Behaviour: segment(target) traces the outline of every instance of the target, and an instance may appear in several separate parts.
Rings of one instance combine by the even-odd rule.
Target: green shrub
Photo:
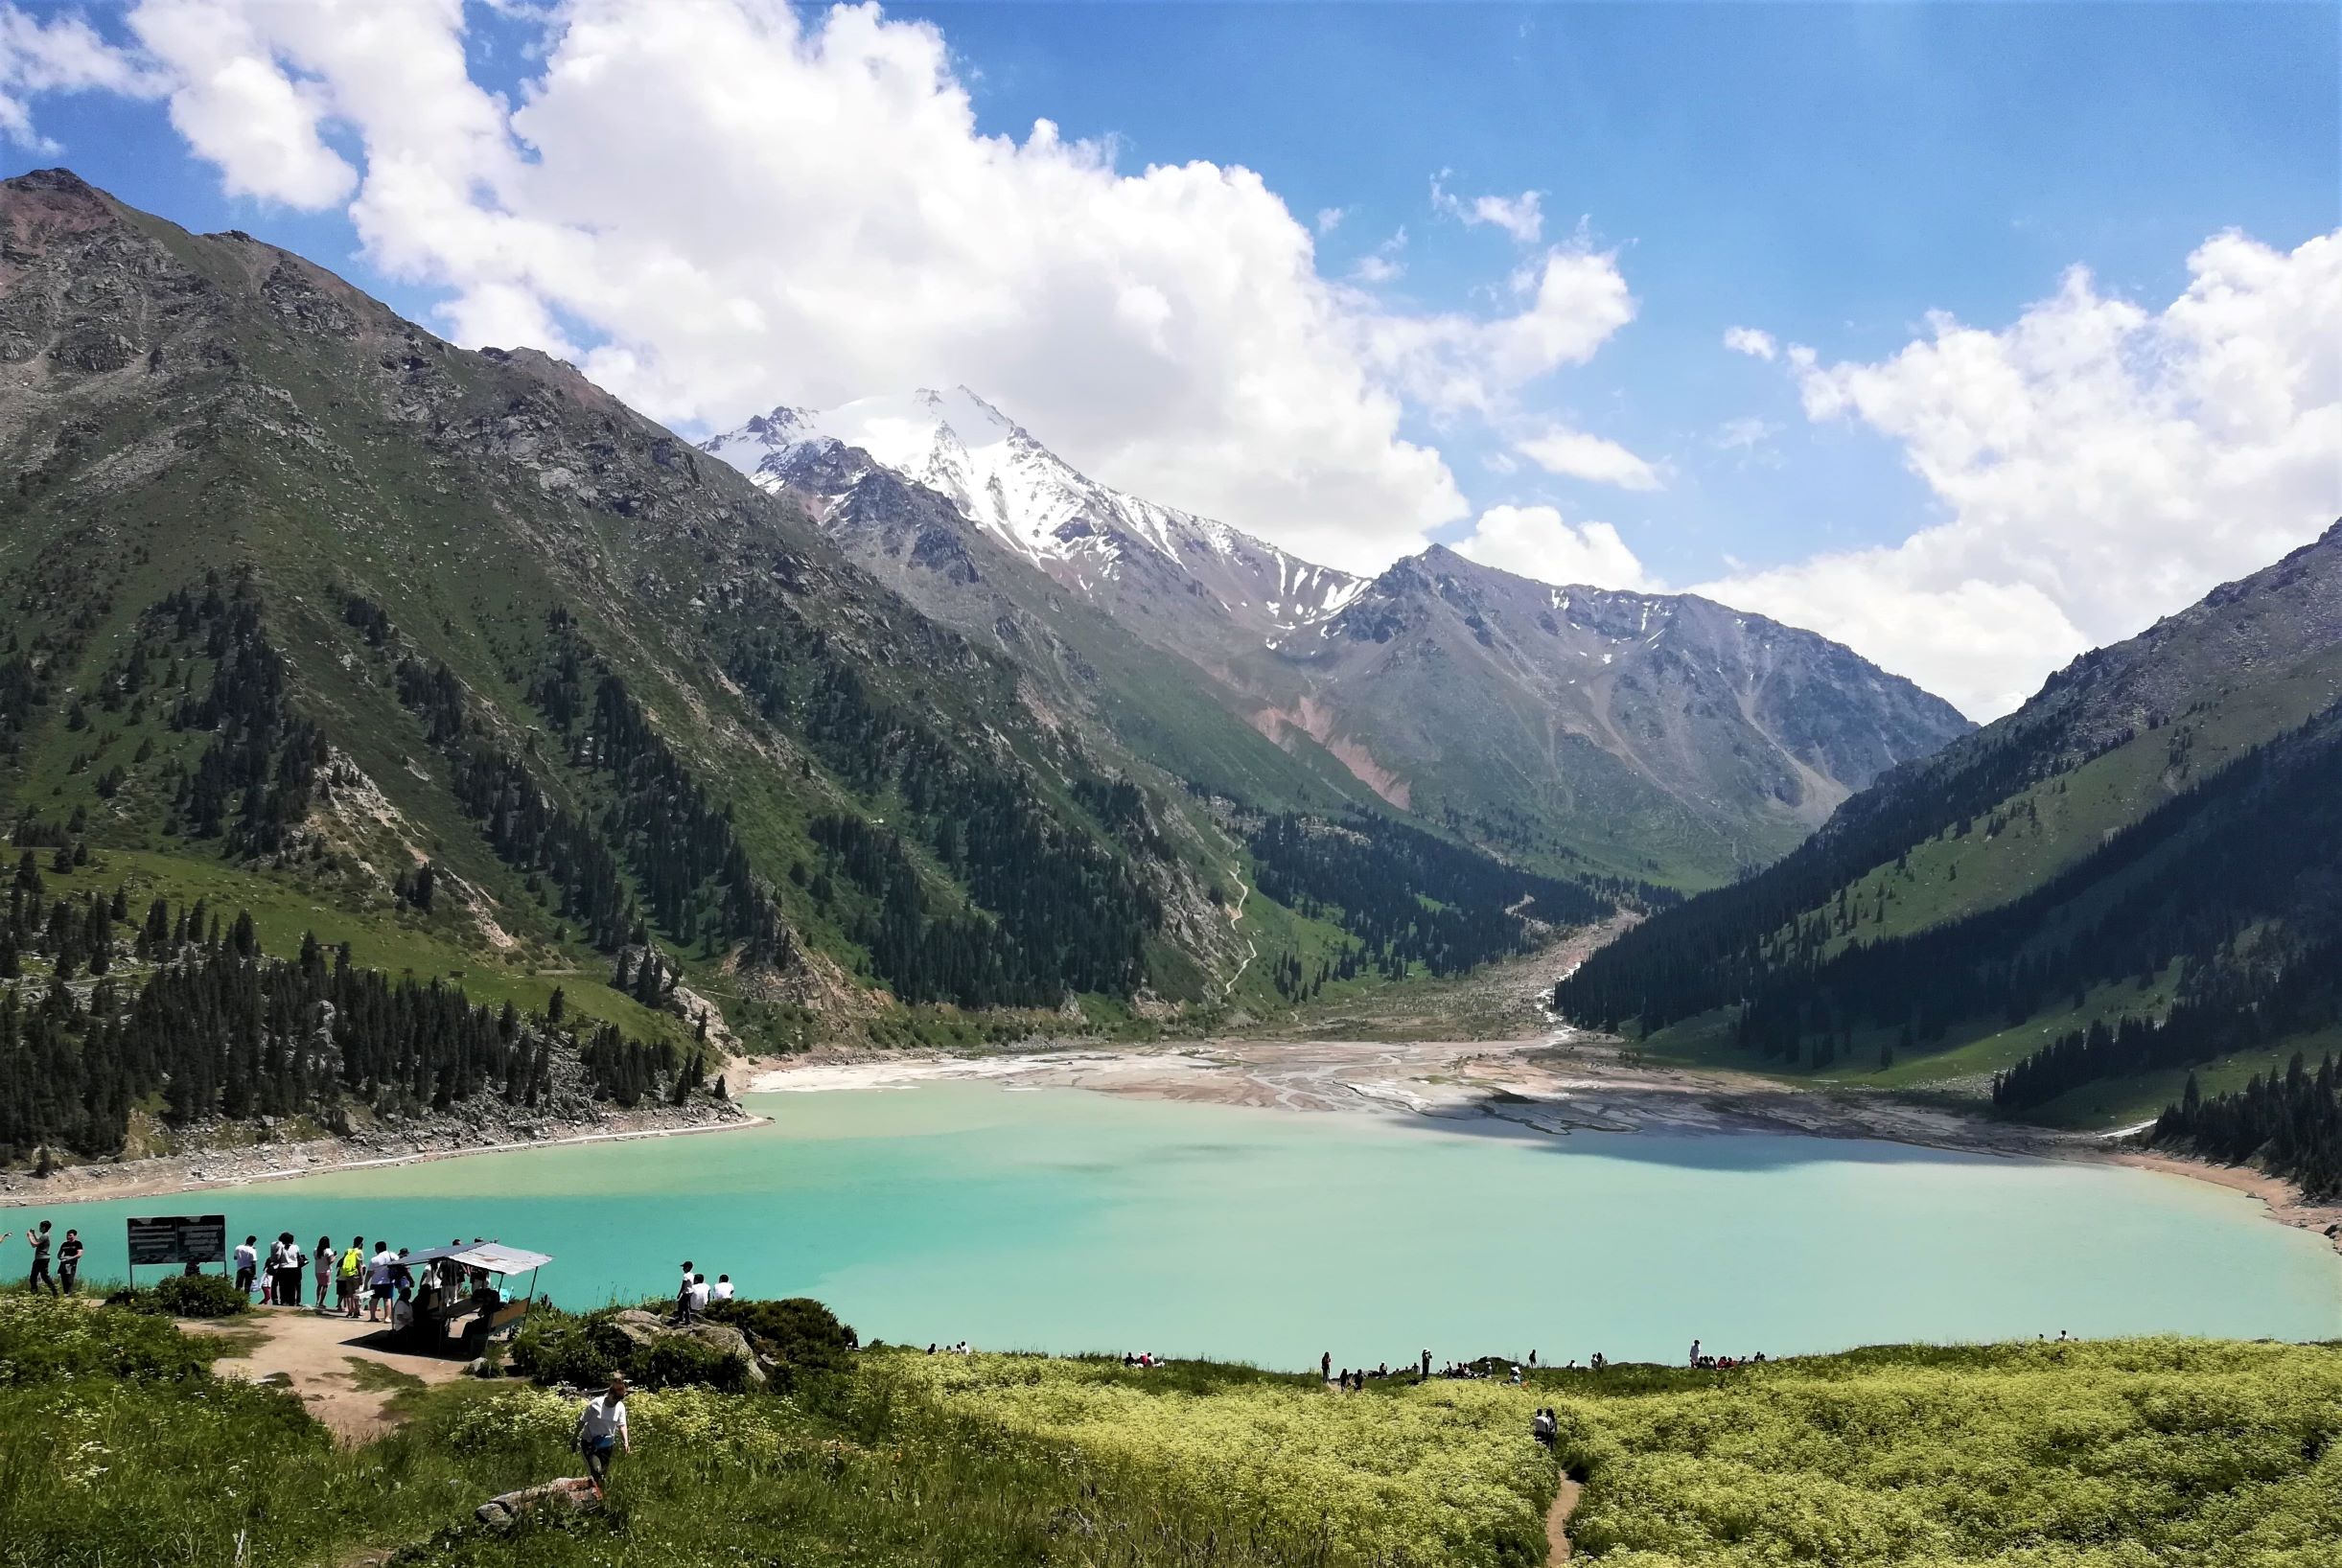
[[[777,1364],[769,1375],[775,1392],[793,1393],[807,1389],[812,1383],[846,1371],[859,1340],[853,1327],[844,1324],[823,1304],[809,1298],[776,1300],[733,1300],[710,1304],[707,1317],[737,1328],[749,1336],[758,1350]]]
[[[541,1384],[562,1384],[591,1388],[605,1382],[613,1369],[627,1367],[632,1348],[622,1337],[608,1330],[608,1338],[615,1341],[615,1350],[595,1330],[606,1326],[599,1319],[575,1317],[541,1308],[532,1312],[511,1342],[510,1364],[514,1370]]]
[[[245,1293],[238,1289],[232,1280],[219,1275],[169,1275],[153,1287],[151,1297],[160,1311],[174,1317],[196,1319],[217,1319],[240,1315],[249,1307]]]
[[[580,1317],[543,1311],[534,1314],[512,1342],[510,1359],[513,1369],[542,1385],[564,1384],[588,1390],[604,1384],[613,1372],[623,1372],[633,1383],[645,1389],[701,1387],[738,1393],[748,1388],[748,1367],[741,1359],[680,1335],[662,1337],[646,1348],[636,1346],[613,1320],[616,1309],[607,1309]]]
[[[682,1335],[658,1339],[647,1349],[634,1353],[630,1376],[638,1385],[654,1389],[703,1387],[729,1393],[743,1392],[748,1386],[748,1365],[739,1358]]]
[[[859,1343],[856,1330],[841,1322],[825,1304],[808,1298],[780,1299],[736,1299],[712,1303],[706,1316],[736,1327],[755,1338],[770,1356],[808,1366],[842,1367]]]
[[[198,1346],[162,1319],[112,1306],[88,1308],[82,1303],[28,1295],[0,1295],[0,1386],[36,1384],[87,1375],[101,1375],[128,1380],[171,1380],[203,1376],[216,1348]]]

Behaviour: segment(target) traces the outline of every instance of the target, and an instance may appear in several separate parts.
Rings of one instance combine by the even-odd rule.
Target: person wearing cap
[[[632,1455],[625,1402],[629,1385],[624,1373],[613,1372],[606,1392],[584,1402],[576,1425],[576,1441],[587,1465],[588,1477],[598,1496],[602,1493],[613,1455],[620,1451]]]

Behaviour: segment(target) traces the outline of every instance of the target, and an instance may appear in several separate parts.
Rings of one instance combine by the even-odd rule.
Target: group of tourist
[[[704,1272],[696,1272],[692,1260],[683,1260],[682,1275],[674,1301],[674,1322],[680,1326],[688,1326],[705,1315],[711,1303],[732,1300],[735,1294],[735,1288],[728,1274],[719,1274],[717,1280],[711,1285]]]
[[[35,1294],[45,1291],[53,1295],[74,1294],[85,1248],[76,1229],[65,1230],[61,1242],[53,1243],[53,1225],[44,1219],[25,1234],[32,1252],[27,1289]],[[4,1246],[12,1233],[0,1232],[0,1246]],[[52,1250],[56,1270],[52,1275]]]
[[[248,1234],[233,1251],[235,1287],[256,1304],[297,1308],[304,1305],[305,1280],[314,1274],[314,1312],[403,1327],[412,1321],[417,1299],[448,1305],[488,1284],[488,1271],[464,1265],[450,1257],[431,1259],[418,1266],[411,1262],[412,1250],[375,1240],[370,1251],[363,1236],[355,1236],[338,1249],[329,1235],[319,1235],[313,1250],[305,1250],[290,1232],[284,1232],[262,1253],[256,1234]],[[461,1238],[452,1238],[449,1247],[463,1247]]]
[[[1761,1351],[1746,1357],[1721,1356],[1703,1352],[1702,1340],[1695,1338],[1691,1344],[1686,1365],[1695,1370],[1728,1370],[1765,1363],[1768,1357]]]

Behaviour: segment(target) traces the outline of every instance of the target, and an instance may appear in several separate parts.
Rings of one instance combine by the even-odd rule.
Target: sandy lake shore
[[[427,1132],[396,1131],[356,1139],[322,1138],[276,1142],[259,1142],[95,1164],[61,1166],[45,1179],[21,1172],[0,1173],[0,1210],[234,1188],[268,1181],[399,1165],[480,1154],[726,1131],[760,1123],[766,1119],[736,1108],[725,1113],[696,1106],[683,1113],[666,1108],[554,1126],[536,1136],[517,1139],[483,1130]]]
[[[2112,1144],[2102,1136],[2025,1126],[1868,1091],[1798,1089],[1751,1072],[1649,1065],[1608,1039],[1557,1026],[1539,1035],[1509,1041],[1363,1041],[1235,1038],[1159,1046],[1078,1047],[967,1056],[867,1052],[734,1063],[734,1090],[761,1094],[894,1089],[939,1081],[987,1082],[1007,1090],[1055,1088],[1302,1113],[1349,1113],[1453,1121],[1496,1120],[1553,1137],[1583,1131],[1711,1135],[1752,1132],[1886,1141],[1968,1152],[2116,1164],[2203,1181],[2261,1199],[2278,1222],[2325,1234],[2342,1251],[2342,1205],[2307,1203],[2290,1184],[2265,1173]]]

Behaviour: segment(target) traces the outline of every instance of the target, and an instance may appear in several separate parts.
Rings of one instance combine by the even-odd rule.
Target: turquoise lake
[[[2342,1260],[2321,1237],[2270,1223],[2255,1202],[2198,1182],[2131,1170],[1782,1136],[1537,1135],[1482,1125],[1265,1111],[945,1081],[901,1090],[765,1095],[748,1102],[775,1122],[744,1131],[488,1155],[164,1197],[20,1210],[0,1217],[10,1231],[44,1215],[91,1238],[90,1274],[120,1277],[128,1214],[224,1211],[233,1234],[364,1234],[413,1247],[481,1235],[556,1255],[542,1287],[567,1305],[668,1292],[681,1259],[733,1276],[744,1294],[819,1296],[870,1337],[1019,1349],[1205,1354],[1296,1369],[1330,1349],[1338,1365],[1494,1353],[1675,1360],[1696,1335],[1719,1354],[1811,1352],[1874,1342],[2169,1332],[2303,1340],[2342,1337]]]

